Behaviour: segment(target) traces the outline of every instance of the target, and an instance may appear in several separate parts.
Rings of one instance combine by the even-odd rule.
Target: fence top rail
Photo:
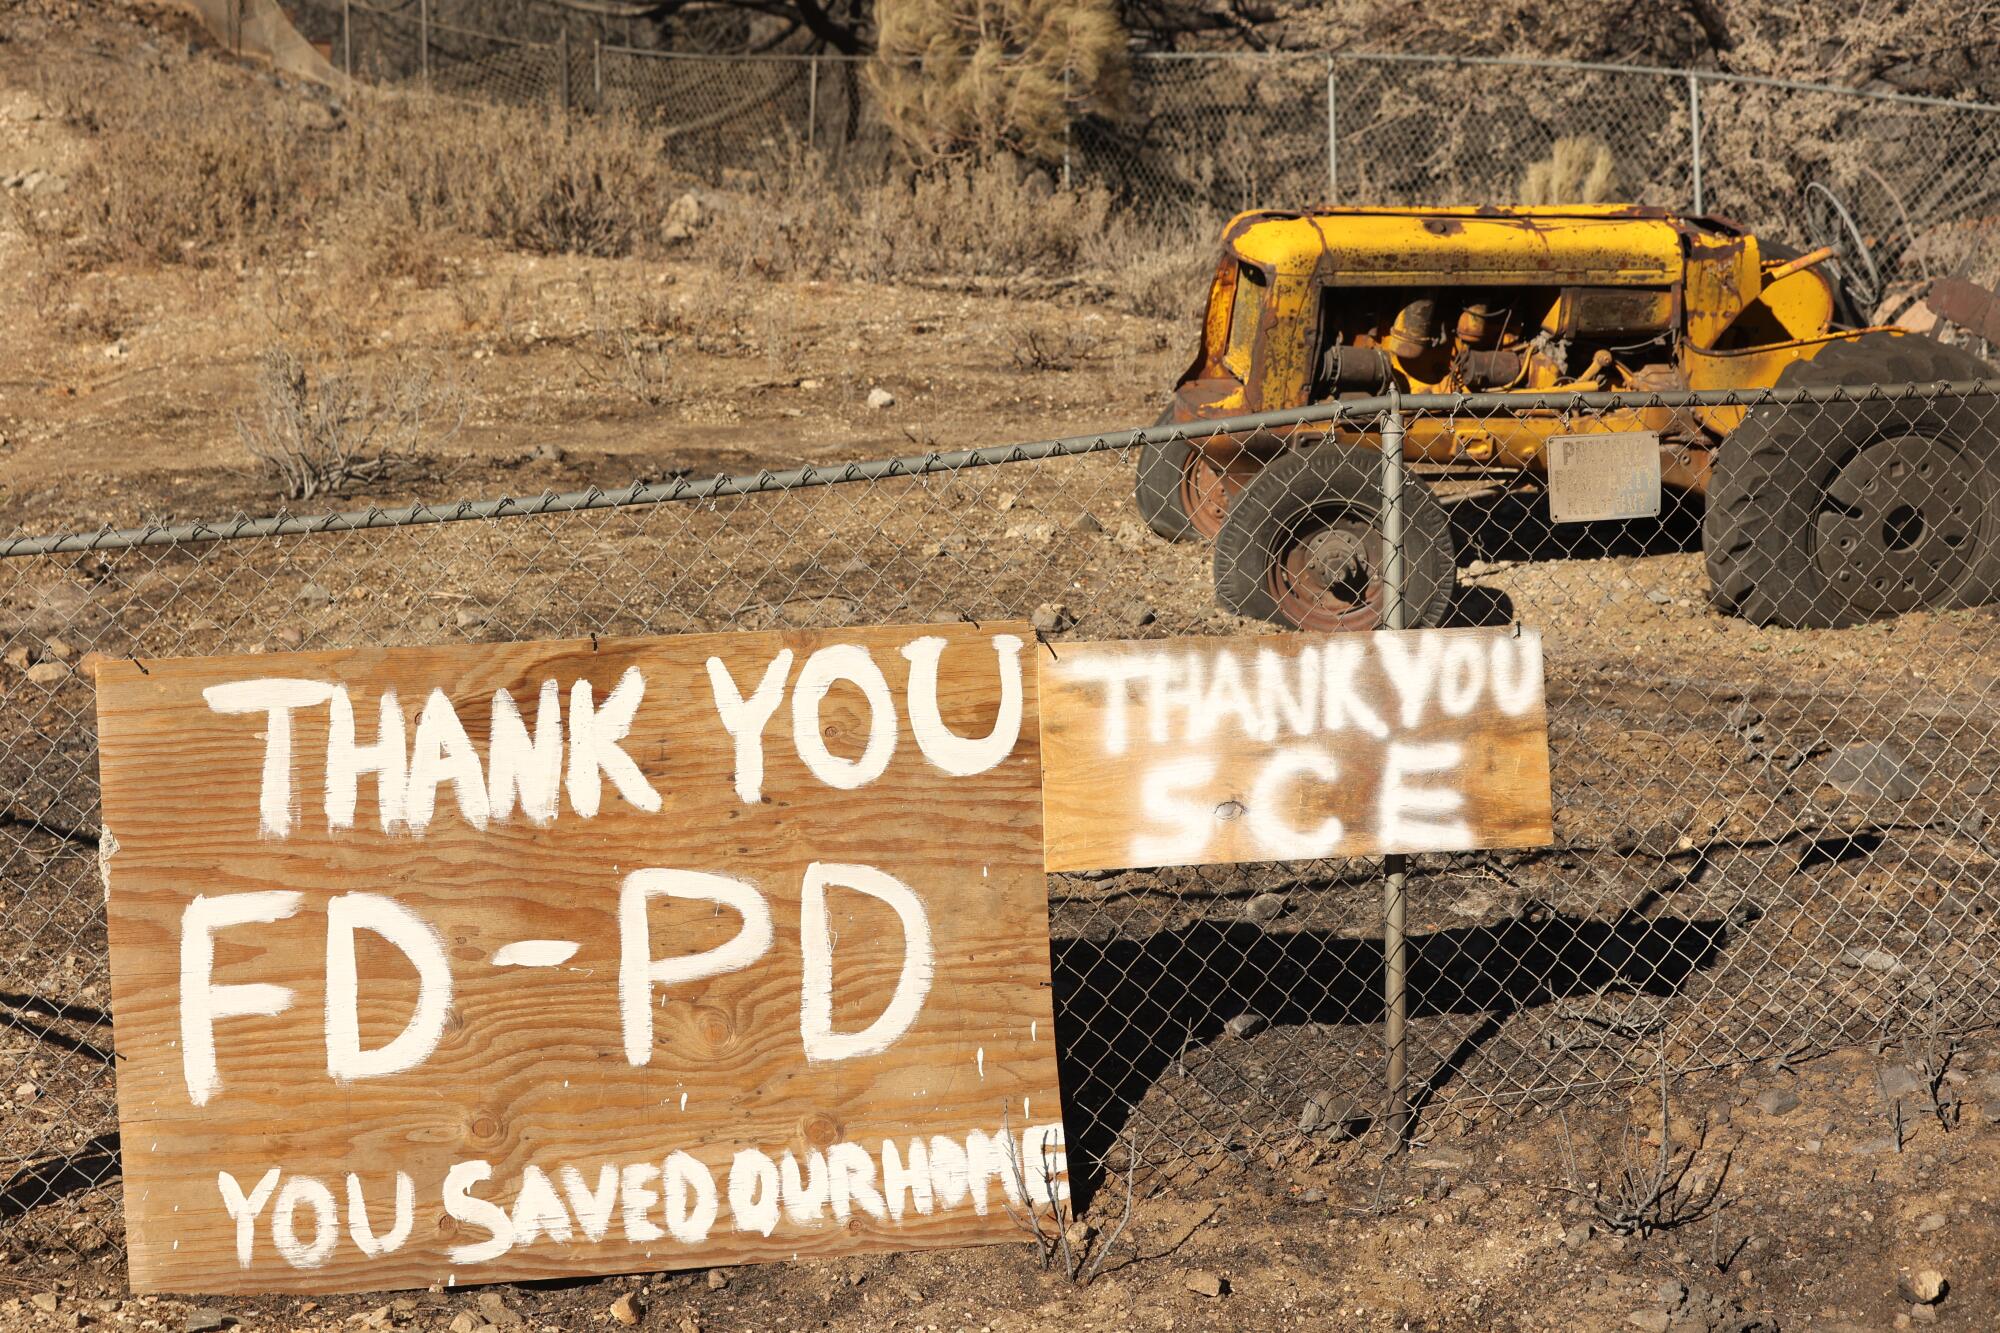
[[[682,502],[920,476],[988,466],[1114,451],[1171,439],[1247,434],[1287,427],[1376,418],[1386,413],[1460,414],[1583,413],[1613,409],[1856,403],[2000,396],[2000,378],[1927,384],[1818,387],[1789,389],[1634,392],[1629,391],[1431,394],[1390,394],[1200,422],[1113,431],[1048,440],[728,476],[556,493],[369,509],[311,515],[280,514],[12,538],[0,544],[0,559],[569,513]]]
[[[1385,63],[1526,68],[1605,73],[1687,81],[1767,87],[1796,92],[1833,94],[1866,100],[2000,114],[2000,104],[1914,94],[1878,91],[1728,71],[1511,56],[1450,55],[1434,53],[1291,49],[1276,51],[1153,51],[1132,53],[1134,61],[1159,63],[1184,62],[1315,60],[1351,64]],[[751,61],[861,63],[873,58],[864,54],[771,52],[742,54],[667,50],[600,43],[602,52],[651,59],[699,62],[746,62]]]

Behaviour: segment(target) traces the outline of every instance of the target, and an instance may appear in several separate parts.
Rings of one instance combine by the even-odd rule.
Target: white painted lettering
[[[452,783],[461,817],[475,829],[486,829],[489,811],[487,791],[478,756],[449,698],[442,689],[432,689],[420,713],[412,746],[405,816],[411,833],[422,836],[433,817],[438,785],[448,781]]]
[[[414,1180],[406,1173],[399,1171],[395,1173],[395,1187],[392,1226],[387,1234],[379,1236],[374,1232],[367,1208],[359,1175],[351,1172],[346,1178],[350,1238],[365,1257],[373,1258],[399,1250],[412,1233],[414,1218]]]
[[[1378,834],[1383,845],[1390,850],[1453,850],[1465,848],[1472,838],[1464,822],[1449,818],[1461,809],[1462,793],[1448,786],[1410,786],[1408,778],[1456,771],[1462,756],[1462,746],[1454,741],[1419,745],[1391,744],[1386,749],[1379,797]]]
[[[653,1049],[652,993],[655,988],[698,980],[747,967],[771,947],[772,919],[765,899],[749,883],[724,876],[684,870],[642,869],[625,876],[620,892],[620,1015],[626,1058],[634,1067],[649,1063]],[[648,902],[657,896],[711,902],[735,909],[743,919],[742,928],[726,944],[695,954],[654,959],[651,955]]]
[[[778,1167],[766,1153],[753,1149],[742,1149],[733,1156],[728,1187],[730,1208],[736,1230],[770,1236],[780,1218],[780,1188]]]
[[[698,1244],[705,1241],[718,1215],[717,1189],[712,1174],[704,1164],[685,1151],[676,1151],[667,1158],[663,1168],[662,1179],[667,1230],[675,1239],[687,1244]]]
[[[191,1103],[204,1106],[220,1087],[214,1040],[215,1021],[240,1016],[274,1016],[290,1006],[294,994],[289,988],[267,983],[216,985],[212,982],[215,932],[229,926],[272,923],[292,916],[301,905],[302,895],[294,891],[268,890],[212,898],[197,894],[182,913],[180,949],[180,1032],[185,1080]]]
[[[651,1188],[649,1183],[659,1176],[659,1167],[642,1162],[625,1165],[620,1173],[620,1200],[623,1231],[628,1240],[640,1243],[655,1241],[663,1237],[666,1233],[647,1216],[659,1199],[659,1193]]]
[[[1300,829],[1285,817],[1286,809],[1301,809],[1306,802],[1296,797],[1288,803],[1282,797],[1288,786],[1305,774],[1326,785],[1334,782],[1339,771],[1333,757],[1317,746],[1293,746],[1276,751],[1265,763],[1253,785],[1247,805],[1246,824],[1261,853],[1274,860],[1311,859],[1334,854],[1345,832],[1341,820],[1330,816],[1311,829]]]
[[[720,720],[735,744],[734,788],[740,800],[748,805],[760,801],[764,769],[763,736],[767,723],[778,706],[794,658],[790,649],[784,649],[768,664],[754,692],[746,698],[739,691],[722,660],[717,657],[707,658],[706,667]]]
[[[319,1179],[303,1176],[293,1176],[286,1179],[273,1206],[272,1235],[274,1246],[287,1263],[297,1269],[311,1269],[323,1266],[338,1241],[339,1230],[336,1202],[330,1190]],[[303,1242],[296,1232],[296,1210],[301,1203],[308,1205],[314,1216],[313,1240],[309,1243]]]
[[[556,680],[547,678],[540,687],[534,732],[531,739],[510,691],[496,689],[492,702],[489,744],[487,801],[491,820],[508,820],[518,803],[521,812],[532,824],[545,825],[556,819],[562,780],[562,739],[560,689]]]
[[[875,1163],[864,1147],[850,1142],[840,1142],[828,1149],[829,1193],[832,1210],[837,1221],[845,1225],[855,1205],[877,1220],[883,1220],[888,1214],[884,1198],[875,1186]]]
[[[1443,635],[1430,631],[1380,633],[1370,636],[1377,645],[1381,664],[1399,698],[1401,726],[1411,729],[1421,723],[1432,692],[1437,683],[1444,646]]]
[[[573,1235],[569,1216],[552,1182],[540,1167],[531,1164],[525,1167],[510,1217],[513,1247],[528,1246],[544,1233],[556,1243],[567,1243]]]
[[[1378,739],[1386,738],[1389,731],[1387,724],[1354,686],[1354,678],[1361,665],[1367,645],[1365,637],[1340,638],[1324,645],[1323,658],[1324,672],[1322,686],[1322,728],[1330,732],[1342,731],[1349,726]]]
[[[935,1206],[930,1159],[923,1139],[914,1137],[909,1140],[907,1168],[894,1140],[884,1139],[881,1152],[884,1202],[890,1218],[899,1222],[904,1215],[906,1204],[919,1215],[929,1216]]]
[[[618,1196],[619,1172],[614,1166],[607,1164],[600,1167],[595,1188],[587,1186],[582,1173],[573,1165],[563,1165],[560,1175],[569,1209],[588,1241],[600,1241],[608,1232],[612,1214]]]
[[[1214,779],[1217,762],[1211,755],[1189,754],[1149,770],[1140,783],[1141,806],[1153,830],[1135,836],[1132,846],[1132,861],[1141,866],[1171,865],[1196,859],[1208,843],[1213,825],[1213,812],[1196,800],[1188,799],[1181,794],[1200,788]]]
[[[507,1212],[491,1201],[472,1195],[469,1189],[492,1176],[491,1165],[482,1159],[456,1163],[448,1170],[442,1189],[442,1199],[447,1215],[457,1221],[479,1226],[491,1233],[486,1240],[455,1245],[448,1250],[449,1261],[456,1265],[481,1263],[500,1257],[511,1247],[513,1238],[512,1224]]]
[[[1023,713],[1022,640],[1016,635],[1000,634],[991,639],[999,663],[1001,699],[994,724],[987,736],[977,740],[958,737],[942,720],[938,698],[938,677],[941,656],[947,641],[941,637],[922,637],[903,647],[902,653],[911,663],[907,692],[911,729],[925,758],[940,770],[957,777],[973,776],[997,766],[1012,752],[1020,734]]]
[[[405,823],[408,774],[404,722],[398,697],[392,689],[379,697],[376,740],[365,747],[356,743],[356,718],[347,690],[335,688],[329,700],[329,712],[324,807],[329,829],[353,827],[358,803],[358,782],[363,773],[376,775],[379,826],[386,832]]]
[[[452,978],[442,935],[416,912],[391,897],[357,892],[335,896],[327,904],[327,980],[325,1015],[328,1072],[338,1083],[381,1077],[414,1068],[430,1056],[443,1037],[452,999]],[[397,948],[415,968],[419,982],[417,1003],[403,1030],[390,1042],[372,1051],[361,1050],[358,1013],[358,975],[354,936],[357,929],[369,930]]]
[[[801,947],[803,970],[801,1033],[808,1062],[832,1061],[882,1053],[915,1022],[932,981],[934,965],[930,928],[922,903],[907,886],[878,869],[863,865],[813,862],[807,869],[801,891]],[[894,992],[879,1016],[861,1032],[843,1034],[832,1032],[832,935],[826,901],[828,888],[836,886],[869,895],[890,906],[900,919],[904,940],[904,957]]]
[[[207,687],[202,694],[212,711],[224,714],[265,713],[267,720],[260,792],[260,833],[270,838],[288,837],[293,820],[291,712],[328,702],[335,688],[328,683],[292,678],[261,678]]]
[[[644,694],[645,682],[638,666],[628,668],[600,708],[594,706],[591,682],[579,679],[571,688],[567,788],[572,807],[583,818],[594,818],[600,809],[602,777],[608,777],[623,799],[642,812],[659,812],[663,802],[622,746]]]
[[[278,1186],[281,1173],[277,1167],[267,1170],[246,1197],[235,1177],[227,1171],[218,1172],[217,1183],[227,1214],[236,1224],[236,1247],[239,1267],[249,1267],[254,1253],[254,1228],[257,1217]]]
[[[801,1181],[799,1163],[792,1152],[786,1151],[780,1161],[780,1196],[786,1217],[795,1225],[813,1225],[823,1220],[830,1190],[827,1167],[823,1155],[817,1151],[808,1152],[805,1180]]]
[[[896,741],[896,716],[888,683],[865,647],[850,644],[829,646],[812,653],[803,666],[793,694],[793,728],[795,749],[812,774],[827,785],[842,790],[859,789],[882,775],[892,757]],[[820,716],[822,702],[834,683],[843,679],[855,685],[863,692],[870,714],[868,737],[861,755],[852,761],[832,754],[825,743]]]

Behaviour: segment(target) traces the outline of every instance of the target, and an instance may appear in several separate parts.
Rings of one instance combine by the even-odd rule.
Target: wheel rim
[[[1356,508],[1308,512],[1287,527],[1267,574],[1267,587],[1283,619],[1298,628],[1313,631],[1372,630],[1382,625],[1387,589],[1382,577],[1383,548],[1374,513]]]
[[[1816,565],[1833,590],[1862,613],[1899,613],[1932,604],[1958,589],[1977,562],[1986,508],[1984,478],[1970,459],[1945,443],[1919,436],[1902,436],[1873,443],[1845,462],[1826,487],[1826,499],[1816,523]]]
[[[1180,496],[1182,507],[1193,529],[1203,537],[1211,540],[1220,532],[1231,500],[1247,478],[1232,469],[1216,466],[1199,448],[1190,451],[1181,475]]]

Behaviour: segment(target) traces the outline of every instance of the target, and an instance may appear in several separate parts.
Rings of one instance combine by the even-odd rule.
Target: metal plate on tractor
[[[1661,472],[1658,433],[1646,431],[1551,436],[1547,442],[1548,488],[1551,522],[1558,523],[1657,517],[1661,511]]]

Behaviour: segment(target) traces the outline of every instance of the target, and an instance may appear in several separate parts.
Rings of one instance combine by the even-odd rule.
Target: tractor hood
[[[1666,286],[1681,281],[1687,237],[1725,229],[1707,221],[1696,223],[1661,210],[1606,205],[1538,208],[1331,209],[1309,213],[1250,212],[1236,217],[1226,233],[1226,245],[1239,259],[1275,274],[1315,277],[1324,284],[1353,286],[1445,285],[1450,286]]]

